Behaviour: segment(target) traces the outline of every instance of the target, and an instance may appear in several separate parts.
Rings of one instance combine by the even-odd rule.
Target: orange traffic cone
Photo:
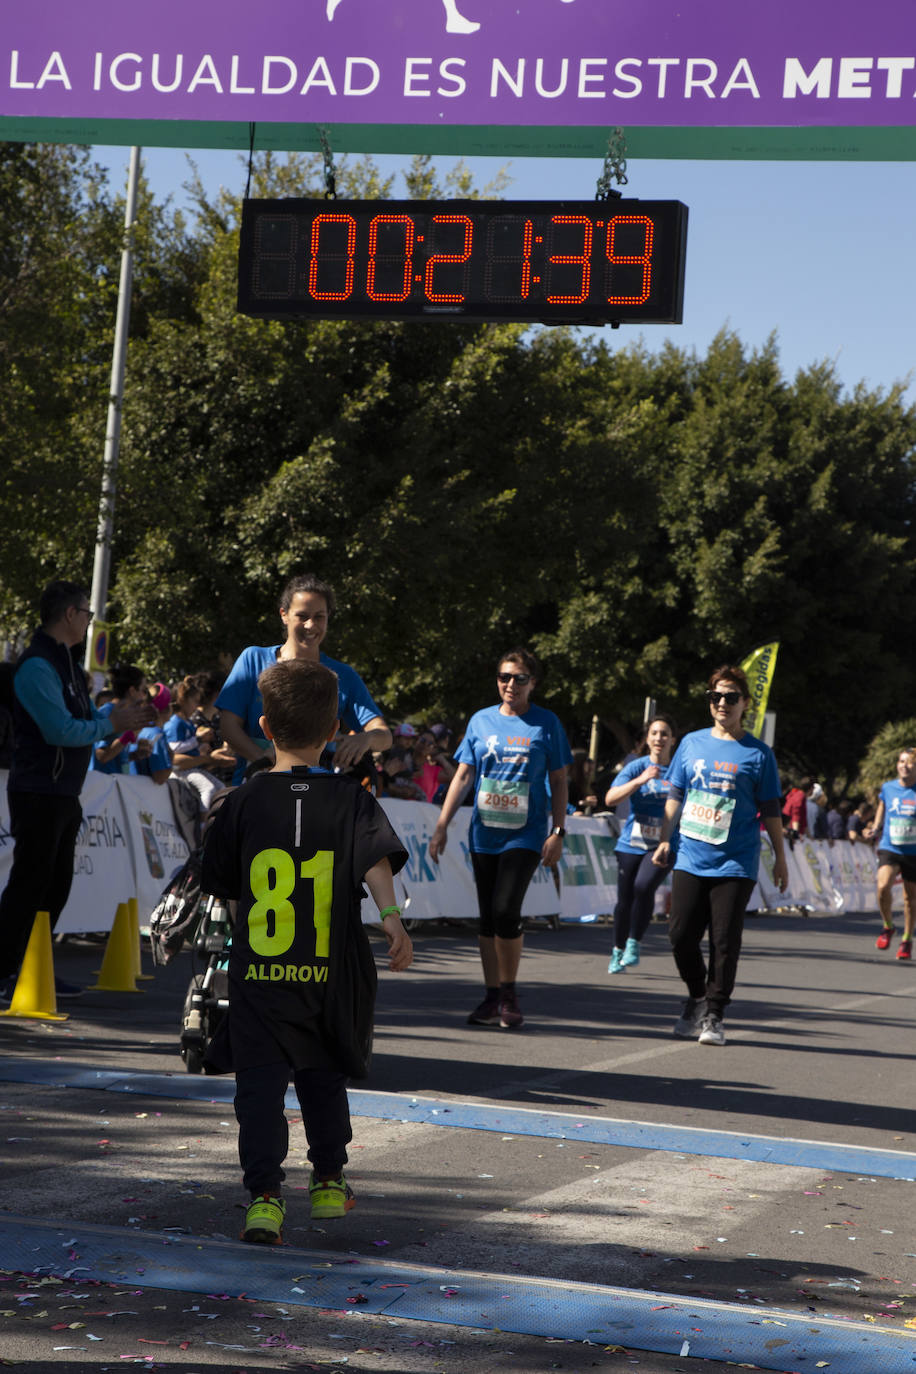
[[[142,973],[142,947],[139,923],[138,904],[136,896],[129,898],[128,904],[134,957],[134,974],[136,979],[142,981],[152,981],[155,976]]]
[[[125,902],[118,904],[115,920],[110,933],[97,982],[88,989],[93,991],[142,992],[135,985],[134,948],[130,925],[129,904]]]
[[[55,988],[51,934],[49,912],[37,912],[34,918],[32,929],[9,1009],[0,1012],[0,1016],[61,1021],[68,1019],[67,1015],[58,1013]]]

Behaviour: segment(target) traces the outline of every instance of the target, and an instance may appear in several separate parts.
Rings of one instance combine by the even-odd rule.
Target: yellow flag
[[[762,730],[770,689],[774,675],[779,642],[777,641],[756,648],[740,665],[747,676],[752,702],[743,719],[744,728],[758,737]]]

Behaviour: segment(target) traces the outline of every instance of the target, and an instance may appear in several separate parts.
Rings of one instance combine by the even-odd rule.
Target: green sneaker
[[[355,1196],[342,1172],[339,1178],[320,1181],[312,1174],[309,1189],[312,1219],[329,1219],[342,1217],[355,1206]]]
[[[261,1244],[280,1244],[282,1240],[282,1226],[285,1215],[285,1204],[284,1199],[267,1194],[254,1197],[247,1209],[244,1229],[241,1237],[243,1241]]]

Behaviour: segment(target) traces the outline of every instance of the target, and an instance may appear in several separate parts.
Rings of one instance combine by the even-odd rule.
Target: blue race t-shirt
[[[133,747],[129,742],[116,756],[104,763],[97,761],[96,750],[101,747],[106,747],[113,742],[113,738],[93,746],[89,767],[89,771],[96,771],[110,775],[117,775],[130,772],[130,753]],[[98,716],[108,719],[114,707],[115,702],[109,701],[98,709]]]
[[[880,799],[884,804],[883,828],[879,848],[903,856],[916,856],[916,788],[904,786],[899,780],[892,780],[881,786]]]
[[[553,712],[532,704],[524,715],[506,715],[495,705],[473,714],[455,758],[475,769],[475,797],[470,826],[470,847],[473,852],[496,853],[516,847],[540,851],[548,830],[549,812],[548,773],[572,764],[572,756],[562,724]]]
[[[264,669],[276,662],[281,645],[264,647],[251,645],[243,651],[234,664],[216,702],[217,709],[230,711],[241,718],[250,737],[256,740],[263,739],[258,721],[263,713],[263,701],[257,686],[258,677]],[[334,660],[321,652],[319,656],[320,662],[338,676],[339,696],[338,714],[344,730],[362,730],[371,719],[383,715],[358,673],[347,664]]]
[[[114,758],[105,763],[99,762],[96,756],[96,750],[100,747],[107,747],[113,740],[107,740],[102,744],[93,745],[89,766],[89,771],[96,771],[108,774],[120,774],[122,770],[122,764],[124,760],[124,750]],[[108,701],[98,709],[98,715],[108,718],[113,708],[113,702]]]
[[[163,729],[163,734],[172,754],[177,753],[192,755],[200,755],[200,749],[195,727],[177,712],[169,718]]]
[[[760,850],[760,823],[758,814],[761,803],[779,800],[781,793],[776,758],[769,747],[748,732],[739,740],[714,738],[711,728],[688,734],[681,742],[668,771],[668,782],[684,800],[679,822],[680,840],[675,869],[706,877],[732,877],[757,878]]]
[[[130,774],[150,777],[156,772],[170,769],[172,765],[170,753],[164,731],[157,726],[142,728],[138,733],[137,740],[148,739],[152,741],[152,751],[147,757],[138,761],[135,756],[135,749],[131,750]]]
[[[629,796],[630,809],[625,818],[615,849],[620,852],[631,853],[642,853],[654,851],[660,840],[662,822],[666,803],[671,793],[671,785],[668,779],[670,765],[661,768],[661,775],[643,784]],[[621,769],[614,779],[613,786],[625,785],[641,775],[652,762],[650,755],[632,760]],[[671,837],[672,849],[677,844],[677,830]]]

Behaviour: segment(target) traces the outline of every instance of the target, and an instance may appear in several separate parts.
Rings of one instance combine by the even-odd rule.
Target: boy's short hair
[[[286,749],[311,748],[323,745],[330,737],[338,717],[338,676],[322,664],[303,660],[277,660],[260,674],[258,681],[264,704],[264,713],[276,744]]]

